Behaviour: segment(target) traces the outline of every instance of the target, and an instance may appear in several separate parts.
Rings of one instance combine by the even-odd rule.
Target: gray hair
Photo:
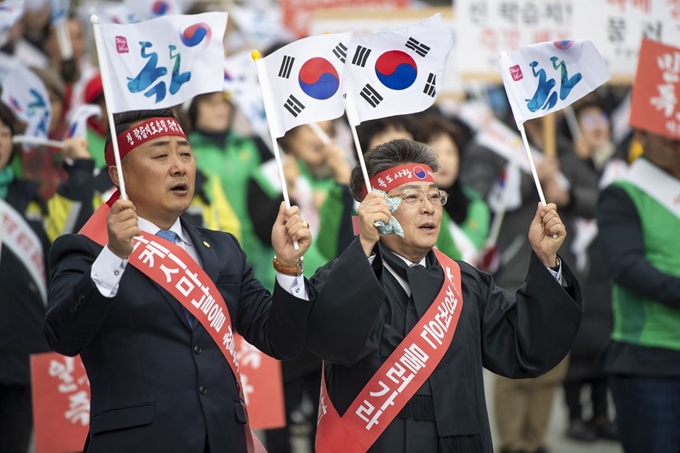
[[[418,163],[428,165],[435,173],[439,168],[439,163],[436,153],[428,146],[422,143],[405,139],[397,139],[386,143],[379,145],[365,153],[364,158],[369,178],[381,172],[402,164],[413,163]],[[353,198],[357,201],[361,202],[361,193],[364,186],[364,180],[361,168],[358,164],[352,171],[350,182],[350,188]]]

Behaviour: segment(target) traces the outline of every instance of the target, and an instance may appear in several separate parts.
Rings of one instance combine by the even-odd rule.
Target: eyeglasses
[[[412,206],[421,206],[426,198],[435,206],[442,206],[446,204],[449,195],[446,191],[440,190],[434,190],[427,193],[419,189],[409,189],[395,195],[393,196],[402,198],[405,203]]]

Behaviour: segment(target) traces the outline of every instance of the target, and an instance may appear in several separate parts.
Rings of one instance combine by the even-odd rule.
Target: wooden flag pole
[[[556,119],[554,113],[551,113],[542,117],[543,129],[543,138],[544,144],[543,149],[543,153],[546,158],[554,158],[557,156],[556,149]]]
[[[285,204],[288,209],[291,205],[281,159],[280,150],[277,139],[277,133],[275,133],[273,125],[277,124],[274,119],[275,111],[270,95],[271,92],[266,73],[259,51],[253,50],[251,55],[255,63],[262,92],[264,105],[272,143],[272,148],[277,165],[280,180]],[[299,245],[297,240],[293,239],[294,250],[299,250]],[[278,133],[278,128],[275,129]]]
[[[115,161],[119,183],[119,190],[121,195],[121,199],[128,200],[125,185],[119,147],[113,113],[113,96],[111,91],[109,75],[106,57],[106,52],[104,48],[98,16],[94,14],[90,18],[93,28],[97,55],[105,100],[107,107],[107,113],[110,131],[109,131],[112,141]]]

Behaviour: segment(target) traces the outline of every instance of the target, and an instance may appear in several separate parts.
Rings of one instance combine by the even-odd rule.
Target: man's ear
[[[108,168],[108,172],[109,176],[116,187],[120,187],[118,177],[117,167],[115,165],[113,166],[109,166]]]

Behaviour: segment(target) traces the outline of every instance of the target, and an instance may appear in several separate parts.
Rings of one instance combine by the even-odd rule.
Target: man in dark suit
[[[235,330],[264,353],[280,359],[295,357],[303,350],[314,290],[301,276],[301,257],[312,242],[307,224],[301,220],[297,206],[286,210],[283,203],[272,231],[277,277],[273,297],[255,278],[242,249],[232,235],[191,226],[179,217],[191,204],[196,169],[193,151],[170,110],[126,112],[116,117],[116,132],[129,200],[119,199],[112,204],[106,219],[107,240],[96,241],[97,228],[90,225],[89,234],[65,235],[55,241],[50,257],[52,276],[45,327],[46,338],[55,351],[72,357],[80,353],[91,383],[91,416],[87,452],[249,452],[252,441],[239,382],[226,352],[233,344],[225,334],[224,345],[211,331],[219,329],[202,317],[195,299],[174,295],[162,277],[155,280],[146,275],[135,251],[141,237],[156,242],[155,235],[170,241],[156,240],[195,266],[213,286],[226,303],[231,324],[227,322],[222,332]],[[112,181],[120,186],[109,138],[105,152]],[[299,242],[299,250],[294,250],[293,239]]]

